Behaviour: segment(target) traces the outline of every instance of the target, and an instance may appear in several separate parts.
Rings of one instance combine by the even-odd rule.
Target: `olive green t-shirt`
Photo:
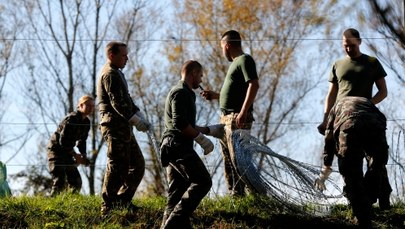
[[[352,58],[346,57],[335,62],[332,68],[329,78],[329,82],[338,83],[338,90],[337,101],[346,96],[353,96],[364,97],[370,99],[372,98],[372,94],[373,84],[379,79],[387,75],[381,64],[377,58],[363,54],[357,58]]]
[[[255,62],[251,56],[247,54],[242,54],[242,55],[234,59],[232,63],[229,68],[225,78],[224,83],[220,92],[220,109],[223,111],[239,113],[241,109],[245,99],[248,87],[248,81],[255,79],[258,79]],[[253,111],[253,104],[249,109],[249,111]]]

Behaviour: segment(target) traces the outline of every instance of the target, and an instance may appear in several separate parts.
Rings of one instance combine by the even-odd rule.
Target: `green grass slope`
[[[133,201],[135,205],[141,207],[139,211],[133,213],[123,209],[114,210],[110,216],[104,219],[100,215],[101,198],[97,196],[84,196],[65,193],[53,198],[45,197],[31,197],[25,196],[0,199],[0,228],[107,228],[160,228],[165,201],[164,197],[137,199]],[[307,212],[295,212],[267,198],[249,196],[245,198],[235,199],[224,197],[213,199],[204,199],[198,207],[191,220],[194,228],[269,228],[273,229],[284,228],[314,228],[333,229],[356,228],[351,221],[351,211],[344,205],[331,206],[332,211],[322,216],[316,216]],[[375,218],[373,222],[376,228],[388,229],[393,228],[405,228],[405,207],[403,203],[396,203],[390,211],[379,212],[378,207],[374,209]]]

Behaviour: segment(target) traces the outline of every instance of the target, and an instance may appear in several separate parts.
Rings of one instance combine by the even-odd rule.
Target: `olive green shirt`
[[[180,140],[190,142],[188,143],[193,144],[193,139],[185,137],[181,132],[190,124],[194,129],[196,120],[196,104],[195,106],[196,97],[195,93],[188,87],[184,81],[180,80],[170,91],[166,99],[165,104],[164,120],[165,122],[165,130],[163,134],[163,138],[170,135]]]
[[[219,103],[220,101],[220,108],[222,111],[239,113],[243,105],[247,92],[248,86],[248,82],[251,80],[258,79],[255,62],[251,56],[247,54],[242,54],[242,55],[234,59],[227,72],[220,94]],[[253,104],[249,109],[249,111],[253,111]]]
[[[373,84],[379,79],[387,75],[385,71],[379,61],[374,57],[363,54],[357,58],[352,58],[346,57],[335,62],[332,68],[329,78],[329,82],[338,83],[338,90],[337,101],[346,96],[355,96],[364,97],[370,99],[372,98],[372,94]]]

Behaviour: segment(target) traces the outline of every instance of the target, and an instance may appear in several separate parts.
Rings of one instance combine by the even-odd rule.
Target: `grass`
[[[59,228],[142,228],[159,228],[166,199],[162,197],[153,197],[133,200],[135,204],[142,209],[132,214],[125,209],[114,210],[110,217],[103,220],[100,216],[101,197],[97,196],[87,196],[64,193],[54,198],[38,196],[31,197],[25,196],[0,199],[0,228],[44,228],[48,229]],[[204,199],[193,215],[191,222],[195,228],[258,228],[322,228],[333,229],[356,228],[351,222],[351,211],[344,205],[332,206],[330,214],[323,216],[316,216],[312,214],[294,213],[266,197],[257,197],[249,196],[245,198],[234,199],[229,197],[223,197],[215,199]],[[405,228],[405,203],[395,203],[392,209],[388,211],[380,212],[378,208],[374,208],[375,217],[373,221],[377,228],[387,229],[396,228]]]

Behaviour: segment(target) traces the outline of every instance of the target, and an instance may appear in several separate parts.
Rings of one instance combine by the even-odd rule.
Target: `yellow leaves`
[[[183,49],[181,45],[176,45],[170,50],[168,50],[167,57],[170,63],[171,62],[176,62],[176,59],[177,61],[182,54],[183,50]]]
[[[140,80],[142,77],[144,73],[144,69],[142,67],[138,67],[133,74],[134,79],[136,79],[136,81]]]
[[[238,25],[240,29],[240,25],[244,25],[249,26],[252,24],[260,22],[259,21],[256,12],[260,12],[260,5],[261,7],[264,1],[250,1],[228,0],[224,0],[222,6],[222,11],[224,15],[226,15],[228,23],[231,25],[239,24]]]
[[[190,56],[200,58],[204,67],[216,73],[209,80],[214,81],[226,74],[226,62],[224,62],[219,42],[221,35],[226,31],[232,29],[238,30],[242,35],[244,51],[253,55],[257,63],[258,68],[261,74],[270,75],[274,72],[284,72],[286,68],[293,66],[295,52],[300,43],[302,38],[319,28],[320,25],[327,25],[325,12],[335,4],[335,0],[318,1],[314,0],[299,1],[289,0],[252,0],[248,1],[236,0],[190,0],[184,1],[176,0],[176,25],[178,34],[174,35],[181,41],[177,43],[168,43],[166,50],[167,57],[172,66],[178,69],[180,57],[186,57]],[[174,33],[175,29],[171,28],[170,33]]]

